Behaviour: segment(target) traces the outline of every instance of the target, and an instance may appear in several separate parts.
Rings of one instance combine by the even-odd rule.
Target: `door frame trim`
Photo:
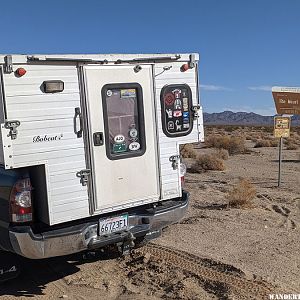
[[[89,209],[90,215],[93,215],[96,210],[95,201],[95,188],[93,180],[94,177],[92,173],[93,171],[92,167],[93,165],[93,158],[91,154],[92,152],[92,136],[91,136],[89,120],[88,115],[89,108],[88,107],[87,95],[85,75],[85,69],[84,65],[78,65],[79,90],[81,99],[81,110],[82,116],[83,134],[83,138],[85,146],[85,150],[86,164],[87,169],[91,170],[89,177],[88,184],[87,182],[88,191],[89,205]]]

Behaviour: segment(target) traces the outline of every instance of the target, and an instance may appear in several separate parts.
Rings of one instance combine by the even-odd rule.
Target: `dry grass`
[[[224,149],[215,149],[214,154],[214,156],[223,160],[228,160],[229,158],[229,154],[228,150]]]
[[[256,194],[256,190],[255,188],[249,180],[245,179],[240,179],[240,180],[236,186],[234,186],[232,190],[228,192],[227,196],[225,197],[229,200],[228,204],[230,207],[241,208],[248,208],[253,206],[251,201],[255,198]]]
[[[183,158],[193,158],[193,159],[197,158],[197,153],[192,144],[185,144],[180,147],[180,153]]]
[[[210,170],[222,171],[226,169],[225,168],[224,161],[221,159],[213,155],[209,154],[202,154],[204,155],[199,155],[195,161],[191,166],[190,169],[190,171],[195,173],[199,173]]]
[[[247,149],[245,143],[245,139],[241,137],[235,136],[220,136],[212,135],[208,137],[207,136],[205,143],[207,147],[215,148],[220,149],[226,149],[229,153],[230,155],[239,154],[243,154],[247,152]]]
[[[297,150],[298,149],[298,145],[294,143],[288,143],[286,146],[286,150]]]
[[[277,147],[278,145],[278,141],[275,139],[260,139],[258,140],[257,140],[254,146],[254,148],[269,147]]]

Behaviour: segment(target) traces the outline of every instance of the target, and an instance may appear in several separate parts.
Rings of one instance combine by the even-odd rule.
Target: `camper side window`
[[[131,83],[127,84],[113,84],[105,85],[102,89],[103,110],[105,127],[106,152],[109,159],[113,160],[118,159],[143,155],[145,151],[146,147],[144,123],[143,98],[142,87],[136,83]]]
[[[192,107],[192,95],[191,90],[189,86],[185,84],[176,84],[172,85],[168,85],[163,87],[161,91],[161,107],[162,125],[163,131],[167,137],[176,137],[188,135],[192,130],[193,126]]]

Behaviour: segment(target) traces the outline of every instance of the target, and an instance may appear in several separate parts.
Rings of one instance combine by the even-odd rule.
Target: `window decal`
[[[176,85],[168,85],[164,87],[161,92],[162,125],[164,133],[169,137],[176,137],[188,135],[192,131],[193,125],[193,119],[191,114],[192,104],[192,95],[191,90],[189,86],[185,84],[180,84]]]

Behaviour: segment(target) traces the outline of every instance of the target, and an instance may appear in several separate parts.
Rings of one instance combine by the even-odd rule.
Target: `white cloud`
[[[263,85],[261,86],[254,86],[248,87],[249,90],[256,91],[266,91],[271,92],[272,90],[272,86]]]
[[[225,87],[216,85],[214,85],[200,84],[200,89],[202,89],[208,91],[232,91],[232,89],[230,88]]]

